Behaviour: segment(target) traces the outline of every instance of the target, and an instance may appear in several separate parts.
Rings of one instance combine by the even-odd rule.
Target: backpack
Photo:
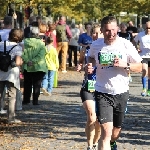
[[[11,55],[9,55],[9,54],[14,47],[18,45],[14,45],[7,53],[6,48],[6,41],[4,41],[4,52],[0,52],[0,70],[6,72],[8,71],[9,66],[10,66],[12,61],[11,60]]]
[[[66,25],[57,25],[56,30],[56,36],[57,42],[67,42],[68,41],[66,33]]]

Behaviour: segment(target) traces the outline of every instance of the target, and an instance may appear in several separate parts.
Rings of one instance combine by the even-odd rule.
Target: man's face
[[[100,28],[101,27],[97,27],[93,29],[93,34],[97,33],[101,33]]]
[[[147,33],[150,33],[150,22],[147,22],[146,25],[146,29]]]
[[[105,24],[103,28],[101,29],[104,36],[105,42],[105,43],[110,44],[114,42],[116,40],[117,34],[118,29],[117,24],[116,22],[112,22],[108,24]]]
[[[87,32],[90,32],[92,30],[92,26],[91,25],[87,25],[86,28]]]
[[[133,26],[133,22],[131,20],[129,23],[130,28],[131,27]]]
[[[122,24],[121,26],[120,24],[120,29],[122,32],[126,31],[127,27],[126,26]]]

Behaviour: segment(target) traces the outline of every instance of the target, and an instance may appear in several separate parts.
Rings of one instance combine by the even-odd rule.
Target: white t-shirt
[[[79,46],[78,43],[79,36],[80,34],[80,30],[77,28],[73,28],[72,30],[71,28],[72,38],[70,40],[69,45],[75,46]]]
[[[96,79],[95,90],[99,92],[106,93],[114,95],[123,93],[128,91],[129,89],[129,82],[127,70],[123,68],[117,67],[113,67],[113,65],[109,64],[110,65],[100,64],[99,57],[100,55],[102,59],[106,58],[101,56],[109,56],[113,57],[112,60],[114,59],[115,55],[119,56],[123,61],[132,63],[137,62],[141,62],[142,60],[136,49],[131,42],[123,38],[119,37],[117,37],[116,41],[111,45],[107,45],[104,43],[104,39],[100,38],[93,42],[91,46],[89,51],[89,55],[90,57],[95,59],[96,61],[96,68],[97,66],[96,75]]]
[[[14,67],[14,68],[9,67],[8,71],[6,72],[4,72],[0,70],[0,81],[8,81],[14,83],[14,86],[18,89],[20,89],[20,80],[19,75],[20,71],[18,67]],[[6,41],[6,51],[9,51],[14,45],[18,45],[15,47],[14,47],[10,53],[11,56],[11,60],[12,58],[13,60],[16,55],[18,56],[21,56],[22,54],[22,47],[18,44],[14,42],[12,42]],[[0,51],[3,51],[4,49],[4,42],[0,42]]]
[[[21,56],[22,54],[22,47],[20,46],[21,45],[14,42],[12,42],[6,41],[6,51],[9,51],[14,45],[18,45],[12,49],[10,53],[11,57],[11,59],[15,59],[14,58],[16,55],[18,56]],[[0,42],[0,51],[2,51],[3,53],[4,49],[4,42]]]
[[[7,41],[9,36],[9,31],[10,33],[11,29],[2,29],[4,30],[0,30],[0,33],[2,41],[6,41],[5,40]]]
[[[145,32],[145,31],[138,33],[134,39],[137,44],[139,41],[140,45],[140,50],[143,52],[139,53],[142,58],[150,58],[150,35],[146,35]]]

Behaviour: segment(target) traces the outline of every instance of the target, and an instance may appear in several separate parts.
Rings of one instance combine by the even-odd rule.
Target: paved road
[[[84,130],[85,122],[86,118],[79,95],[80,88],[83,77],[83,73],[78,73],[74,71],[70,71],[66,74],[59,73],[59,87],[54,89],[53,95],[50,97],[43,96],[41,93],[40,100],[40,106],[34,106],[31,104],[23,107],[23,111],[17,112],[17,117],[23,121],[20,125],[9,125],[5,124],[6,120],[6,116],[1,116],[0,121],[0,150],[56,150],[54,149],[63,150],[86,150],[86,142]],[[140,76],[139,74],[133,74],[133,81],[130,85],[130,100],[128,106],[128,112],[126,116],[125,121],[120,139],[118,141],[118,150],[150,150],[150,115],[150,101],[148,97],[144,98],[140,96],[141,89]]]

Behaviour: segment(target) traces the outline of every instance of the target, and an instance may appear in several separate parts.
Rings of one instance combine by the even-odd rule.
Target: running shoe
[[[94,150],[89,146],[88,145],[87,150]]]
[[[67,73],[67,71],[66,70],[62,70],[62,73]]]
[[[41,90],[43,93],[43,95],[48,96],[49,96],[49,92],[44,88],[41,88]]]
[[[14,124],[21,123],[21,121],[17,119],[12,119],[10,120],[9,118],[8,123],[9,124]]]
[[[111,146],[111,150],[117,150],[117,146],[116,141],[115,142],[111,142],[110,144]]]
[[[93,144],[93,146],[92,150],[98,150],[98,142],[97,144]]]
[[[147,90],[147,96],[150,96],[150,90]]]
[[[141,94],[141,96],[146,96],[147,94],[146,88],[145,90],[144,88]]]

